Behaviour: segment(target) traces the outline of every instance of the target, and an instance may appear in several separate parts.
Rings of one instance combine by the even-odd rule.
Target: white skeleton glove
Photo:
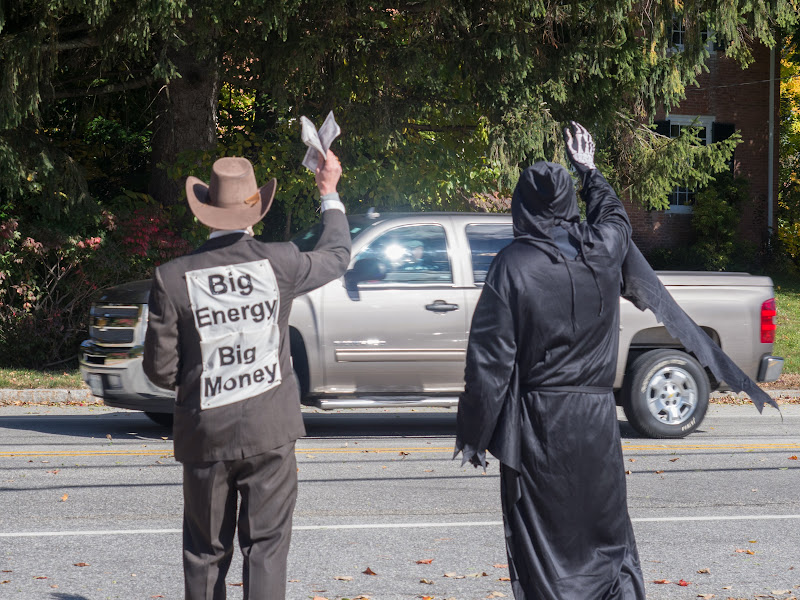
[[[591,135],[583,126],[571,120],[571,129],[574,130],[574,136],[570,128],[564,128],[564,135],[567,154],[572,164],[577,171],[582,176],[596,168],[594,161],[595,144]]]

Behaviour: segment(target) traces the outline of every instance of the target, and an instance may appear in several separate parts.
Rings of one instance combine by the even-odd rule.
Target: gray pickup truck
[[[343,277],[295,300],[290,317],[291,354],[303,404],[325,408],[417,406],[455,406],[463,386],[464,362],[471,318],[490,264],[495,254],[513,239],[510,215],[467,213],[370,214],[349,216],[353,246],[350,269]],[[724,382],[715,381],[657,321],[650,311],[642,312],[623,299],[615,389],[629,421],[642,434],[651,437],[684,437],[701,425],[711,390],[725,389]],[[750,377],[761,382],[777,380],[784,361],[772,355],[776,311],[771,278],[740,273],[663,272],[658,275],[682,307]],[[106,290],[90,311],[90,338],[81,345],[80,366],[85,383],[109,406],[141,410],[159,424],[170,424],[175,394],[151,385],[141,368],[150,281],[139,281]],[[318,229],[314,227],[292,240],[303,250],[313,249]]]

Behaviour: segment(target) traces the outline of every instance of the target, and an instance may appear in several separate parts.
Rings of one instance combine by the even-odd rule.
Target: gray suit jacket
[[[144,352],[144,371],[154,384],[177,391],[174,425],[175,458],[182,462],[201,462],[236,459],[256,455],[293,441],[305,434],[290,357],[288,321],[293,299],[344,274],[350,259],[350,239],[347,219],[339,209],[323,211],[321,236],[313,252],[300,252],[293,243],[263,243],[246,234],[231,234],[212,239],[190,254],[157,267],[149,299],[149,313]]]

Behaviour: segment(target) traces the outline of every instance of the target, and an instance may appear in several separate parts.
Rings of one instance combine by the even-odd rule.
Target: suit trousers
[[[226,596],[225,577],[232,561],[234,534],[237,528],[237,496],[242,496],[238,513],[238,538],[244,561],[242,579],[245,600],[285,600],[287,573],[287,558],[291,537],[292,517],[297,495],[297,477],[295,443],[291,442],[274,450],[242,459],[184,464],[184,501],[183,556],[186,600],[224,600]]]

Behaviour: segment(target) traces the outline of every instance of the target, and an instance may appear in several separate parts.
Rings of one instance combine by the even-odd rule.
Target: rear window
[[[496,254],[506,246],[513,241],[513,228],[511,223],[503,224],[475,224],[467,225],[466,232],[470,247],[474,283],[481,283],[485,281],[488,270]]]
[[[319,240],[321,229],[321,224],[317,223],[308,229],[294,236],[291,240],[299,249],[300,251],[305,252],[313,250]],[[361,216],[348,217],[351,240],[355,239],[360,233],[375,223],[375,219],[371,219]]]

